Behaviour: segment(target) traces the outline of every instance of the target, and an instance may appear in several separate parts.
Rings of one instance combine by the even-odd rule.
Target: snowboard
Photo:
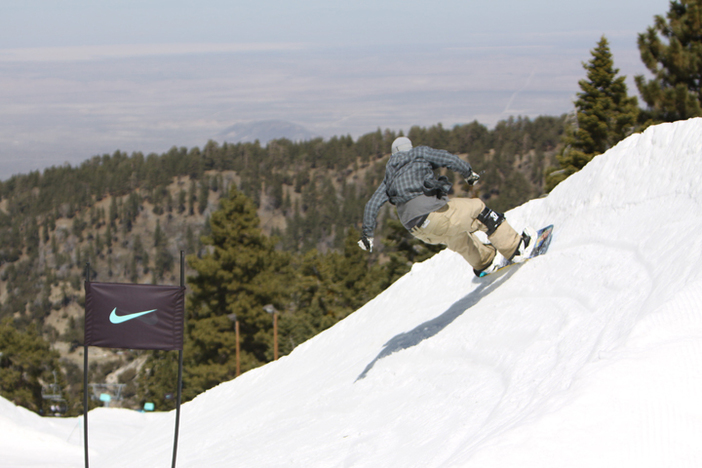
[[[549,248],[552,236],[554,225],[549,225],[537,231],[536,244],[531,254],[527,259],[527,261],[532,258],[545,254]],[[505,259],[505,263],[490,273],[482,272],[479,277],[489,276],[501,270],[514,264],[514,262]]]

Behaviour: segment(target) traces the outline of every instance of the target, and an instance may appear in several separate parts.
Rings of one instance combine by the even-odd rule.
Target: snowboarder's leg
[[[521,236],[506,222],[503,222],[492,235],[488,237],[490,241],[505,258],[510,259],[513,257],[518,247],[521,240]]]
[[[476,210],[479,206],[470,207],[476,203],[460,203],[456,205],[451,201],[436,212],[430,213],[425,224],[412,230],[413,235],[426,243],[446,245],[449,249],[458,253],[476,270],[482,270],[492,262],[495,256],[495,246],[483,244],[473,233],[479,226],[477,222],[461,213],[467,210]],[[466,199],[458,199],[462,202],[472,200]]]
[[[461,229],[465,228],[467,232],[472,233],[478,230],[486,233],[490,242],[505,258],[509,259],[513,256],[519,245],[521,237],[506,221],[503,215],[487,208],[483,202],[479,198],[471,199],[460,198],[454,199],[449,202],[456,210],[454,215],[456,224]]]
[[[446,244],[449,249],[462,255],[471,266],[476,270],[481,271],[491,264],[496,255],[496,250],[491,244],[484,244],[475,236],[466,232],[462,232],[455,236],[449,238]]]

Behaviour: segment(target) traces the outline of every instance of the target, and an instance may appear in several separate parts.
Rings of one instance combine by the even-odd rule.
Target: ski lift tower
[[[67,412],[67,402],[63,397],[61,387],[58,385],[55,371],[53,371],[53,375],[54,383],[45,385],[42,386],[42,398],[50,401],[50,412],[49,416],[61,417]]]

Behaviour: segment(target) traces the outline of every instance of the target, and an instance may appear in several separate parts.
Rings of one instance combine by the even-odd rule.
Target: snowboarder
[[[467,183],[472,186],[479,180],[480,176],[474,172],[469,164],[445,150],[438,150],[424,146],[413,148],[410,139],[400,136],[392,144],[392,154],[387,164],[384,180],[366,204],[363,218],[362,237],[357,244],[364,250],[372,251],[374,231],[379,210],[388,201],[396,207],[400,221],[413,236],[429,244],[444,244],[449,249],[458,253],[472,266],[476,276],[487,274],[505,263],[505,259],[517,263],[527,260],[535,243],[536,231],[528,226],[520,236],[506,221],[504,215],[487,208],[480,198],[458,198],[448,199],[447,195],[452,185],[445,176],[436,178],[433,169],[445,167],[462,175]],[[486,232],[489,243],[485,244],[475,235],[476,231]]]

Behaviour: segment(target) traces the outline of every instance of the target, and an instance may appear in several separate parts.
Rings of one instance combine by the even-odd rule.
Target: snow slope
[[[177,467],[697,467],[702,466],[702,333],[702,118],[657,126],[625,140],[556,188],[547,198],[535,200],[507,213],[513,227],[556,225],[549,254],[479,281],[460,257],[447,250],[419,265],[372,301],[340,323],[297,348],[291,355],[208,391],[183,406]],[[169,467],[172,451],[174,413],[140,414],[124,410],[103,409],[90,412],[91,467]],[[79,420],[44,420],[4,401],[0,405],[0,448],[3,466],[83,467]]]

